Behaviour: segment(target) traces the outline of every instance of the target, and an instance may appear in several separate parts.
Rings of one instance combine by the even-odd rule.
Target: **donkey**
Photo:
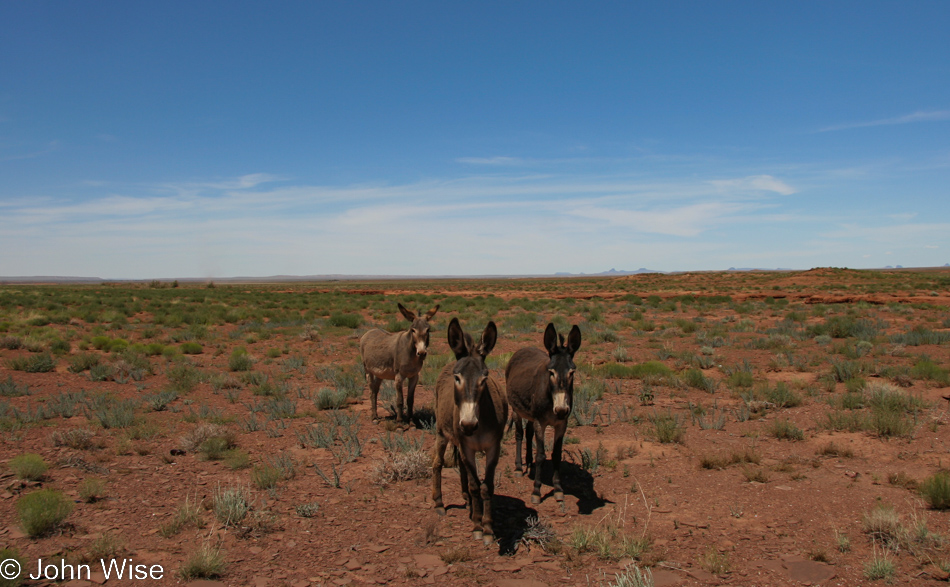
[[[532,433],[536,439],[537,453],[534,465],[534,487],[531,498],[533,504],[540,504],[541,468],[545,457],[544,436],[546,427],[552,426],[554,431],[554,442],[552,453],[554,497],[558,501],[563,501],[563,490],[561,486],[559,473],[564,435],[572,408],[575,366],[573,358],[581,343],[581,333],[578,325],[573,325],[565,345],[563,335],[559,336],[553,323],[548,323],[543,340],[547,353],[539,349],[530,347],[520,349],[513,354],[506,368],[505,376],[508,398],[516,428],[516,472],[520,475],[528,472],[532,465]],[[525,466],[522,470],[521,450],[523,434],[522,419],[526,420],[527,437],[525,455]]]
[[[457,457],[462,491],[473,523],[473,538],[482,539],[487,546],[493,539],[492,517],[492,502],[495,473],[508,414],[507,400],[501,386],[491,375],[484,360],[494,347],[497,339],[497,329],[493,321],[488,323],[478,344],[474,343],[471,335],[464,333],[457,318],[453,318],[448,328],[448,342],[458,362],[444,366],[437,380],[435,392],[437,437],[433,457],[432,497],[438,514],[445,515],[442,493],[442,471],[446,446],[451,442]],[[485,452],[484,475],[480,483],[476,463],[476,452]]]
[[[428,322],[437,312],[440,306],[436,306],[422,316],[418,316],[400,303],[397,308],[410,323],[409,330],[392,334],[379,329],[368,330],[360,339],[360,353],[370,390],[372,419],[378,423],[377,404],[377,397],[382,380],[394,380],[397,393],[397,418],[406,422],[411,421],[413,411],[414,393],[423,364],[427,354],[430,327]],[[408,380],[408,391],[406,399],[406,413],[403,412],[403,391],[402,384],[404,380]]]

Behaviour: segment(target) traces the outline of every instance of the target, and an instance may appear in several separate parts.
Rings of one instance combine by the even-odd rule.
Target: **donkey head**
[[[549,354],[548,370],[550,383],[548,388],[552,390],[553,409],[556,417],[562,420],[568,417],[572,409],[574,376],[576,368],[573,359],[575,353],[581,345],[581,333],[578,326],[574,325],[568,336],[567,342],[565,345],[563,334],[559,336],[553,323],[549,323],[544,334],[544,345]]]
[[[455,403],[459,410],[459,426],[464,434],[471,435],[478,426],[479,410],[478,406],[482,395],[488,388],[489,370],[484,360],[494,347],[497,339],[497,328],[493,321],[488,323],[479,342],[475,344],[470,334],[464,333],[457,318],[453,318],[448,328],[448,342],[456,357],[457,361],[453,370]]]
[[[409,310],[399,303],[398,308],[403,315],[411,324],[408,332],[409,332],[416,356],[423,359],[426,357],[429,340],[429,331],[430,329],[428,321],[436,314],[440,306],[438,304],[428,312],[421,316],[418,316],[413,312]]]

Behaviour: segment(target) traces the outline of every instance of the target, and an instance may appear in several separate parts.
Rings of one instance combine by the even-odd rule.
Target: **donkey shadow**
[[[538,519],[538,512],[534,509],[528,507],[524,501],[517,498],[495,494],[493,498],[493,529],[495,533],[495,538],[499,545],[499,555],[511,555],[516,552],[529,525],[528,520],[532,518]]]
[[[565,494],[571,495],[577,498],[578,514],[587,515],[611,502],[598,494],[594,488],[594,480],[590,472],[577,465],[565,459],[561,462],[560,472],[561,484]],[[553,464],[550,459],[546,459],[540,468],[535,467],[531,479],[540,472],[542,485],[551,489],[542,496],[542,501],[553,496]]]

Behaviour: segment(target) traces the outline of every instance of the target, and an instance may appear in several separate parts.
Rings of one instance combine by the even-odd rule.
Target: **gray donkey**
[[[534,348],[522,348],[514,353],[506,368],[506,383],[508,399],[516,426],[516,473],[522,474],[521,446],[523,434],[522,419],[527,420],[526,426],[527,436],[524,473],[532,467],[532,434],[537,441],[537,454],[534,464],[534,487],[531,499],[533,504],[540,504],[541,468],[545,457],[544,448],[544,435],[546,427],[552,426],[554,430],[554,442],[552,453],[554,497],[558,501],[563,501],[563,490],[561,486],[559,473],[564,435],[572,408],[575,365],[572,358],[581,344],[581,333],[578,326],[574,325],[565,344],[563,336],[559,336],[553,323],[549,323],[545,331],[543,341],[547,352]]]
[[[429,342],[429,320],[438,312],[439,304],[425,314],[417,317],[415,313],[398,304],[399,310],[410,323],[409,329],[403,332],[391,333],[378,329],[369,330],[360,338],[360,353],[370,390],[372,419],[378,422],[377,405],[377,397],[382,380],[394,380],[397,393],[397,418],[408,423],[412,418],[415,387],[426,356]],[[408,391],[406,399],[406,413],[403,412],[403,391],[402,384],[404,380],[408,380]]]
[[[484,360],[494,347],[497,337],[497,329],[493,322],[488,323],[478,344],[473,343],[471,335],[463,332],[457,318],[453,318],[448,328],[448,343],[458,360],[443,367],[436,384],[436,441],[433,457],[432,497],[438,514],[446,514],[442,497],[442,473],[445,449],[451,442],[458,458],[461,489],[470,510],[470,518],[474,524],[473,537],[489,544],[493,538],[492,519],[492,502],[495,473],[508,414],[507,400],[501,386],[491,375]],[[476,461],[476,452],[485,452],[484,475],[480,483]]]

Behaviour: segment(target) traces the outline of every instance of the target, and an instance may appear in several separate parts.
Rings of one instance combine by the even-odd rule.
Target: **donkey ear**
[[[545,330],[543,339],[545,348],[548,352],[549,356],[553,356],[557,351],[558,347],[558,337],[554,323],[549,323]]]
[[[432,319],[439,309],[440,305],[437,304],[435,307],[430,310],[425,314],[425,318],[427,321]]]
[[[411,311],[404,307],[401,303],[397,303],[399,310],[402,314],[409,322],[413,322],[416,317],[415,313]]]
[[[567,345],[568,351],[572,357],[581,345],[582,335],[581,337],[581,332],[578,326],[574,325],[571,330],[568,337],[568,343]]]
[[[466,343],[466,337],[457,318],[453,318],[448,327],[447,335],[449,346],[455,354],[457,360],[469,355],[468,345]]]
[[[484,359],[491,352],[495,345],[497,340],[497,328],[494,322],[490,321],[487,325],[482,335],[482,337],[477,350],[478,354]]]

